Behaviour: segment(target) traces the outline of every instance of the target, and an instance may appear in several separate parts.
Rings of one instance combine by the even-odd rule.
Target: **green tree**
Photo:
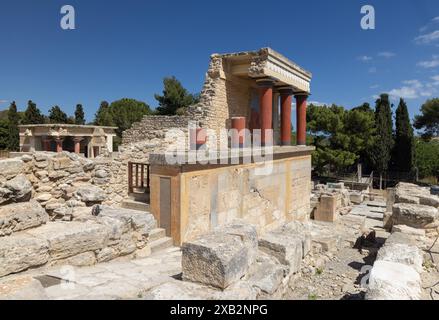
[[[0,150],[5,150],[9,149],[9,128],[8,121],[5,119],[0,119]]]
[[[28,102],[28,106],[24,113],[24,115],[22,123],[25,124],[41,124],[45,123],[45,119],[44,115],[42,115],[40,110],[37,107],[35,103],[30,100]]]
[[[411,125],[408,111],[407,106],[404,100],[401,98],[398,107],[396,110],[395,115],[396,120],[395,123],[395,143],[393,155],[395,160],[393,162],[396,170],[406,172],[411,172],[413,168],[415,159],[415,149],[414,140],[413,129]]]
[[[416,158],[415,162],[417,167],[419,171],[419,176],[422,178],[434,176],[435,177],[439,177],[439,142],[435,140],[427,141],[421,139],[415,139],[416,153]]]
[[[102,101],[98,110],[95,115],[95,117],[94,124],[100,126],[113,126],[115,125],[113,119],[113,117],[110,111],[109,104],[107,101]]]
[[[20,118],[17,111],[17,107],[15,101],[13,101],[10,106],[8,112],[8,118],[7,122],[8,128],[8,134],[7,149],[11,151],[18,151],[19,149],[19,127],[18,129],[19,122],[19,118]]]
[[[155,94],[155,99],[159,102],[159,106],[157,108],[157,113],[161,115],[168,115],[183,114],[187,107],[194,104],[198,102],[199,99],[197,95],[190,94],[175,77],[166,77],[163,81],[164,86],[163,95]]]
[[[113,102],[111,104],[109,107],[109,112],[112,118],[112,121],[117,128],[116,131],[117,134],[120,138],[122,136],[122,132],[130,128],[134,122],[138,122],[142,119],[144,115],[148,115],[151,114],[151,109],[146,103],[133,99],[124,98]]]
[[[375,118],[376,134],[373,147],[370,154],[375,170],[380,173],[380,186],[381,188],[382,175],[388,170],[394,144],[393,133],[393,129],[392,112],[388,94],[381,94],[380,98],[376,100]]]
[[[439,135],[439,98],[435,98],[427,101],[421,106],[421,115],[416,115],[414,123],[414,127],[419,130],[423,129],[422,136],[427,140],[433,137]]]
[[[374,113],[370,110],[366,111],[357,108],[349,111],[340,106],[335,105],[329,106],[316,106],[311,104],[308,109],[307,115],[308,129],[312,136],[312,144],[316,145],[316,150],[313,155],[313,164],[316,171],[322,174],[328,169],[331,171],[342,171],[352,166],[362,158],[371,144],[371,137],[374,131]]]
[[[62,109],[58,106],[53,106],[49,111],[49,122],[53,124],[67,124],[69,121],[67,114],[61,110]]]
[[[76,107],[74,115],[75,116],[74,121],[75,124],[80,125],[84,125],[85,123],[85,116],[82,104],[77,104]]]

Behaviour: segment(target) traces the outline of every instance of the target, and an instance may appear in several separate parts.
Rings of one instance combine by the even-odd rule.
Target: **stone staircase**
[[[152,230],[149,235],[149,246],[151,250],[151,253],[155,253],[167,248],[171,247],[173,246],[173,242],[172,238],[166,236],[166,230],[161,228],[157,228],[153,230]]]
[[[122,208],[140,211],[147,212],[149,212],[150,208],[150,205],[147,203],[130,199],[126,199],[121,203]]]

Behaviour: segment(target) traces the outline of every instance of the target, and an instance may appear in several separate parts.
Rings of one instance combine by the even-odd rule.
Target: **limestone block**
[[[395,196],[395,202],[398,203],[403,203],[416,204],[420,204],[420,200],[419,197],[413,196],[406,194],[398,194],[398,192]]]
[[[285,271],[285,267],[279,264],[267,261],[263,261],[265,262],[258,263],[254,270],[249,277],[248,280],[251,285],[258,288],[263,292],[270,295],[274,293],[279,288],[282,283],[284,277]]]
[[[113,248],[107,247],[99,251],[97,255],[97,261],[98,263],[105,262],[109,261],[117,257],[118,255],[117,251]]]
[[[421,251],[415,246],[410,246],[406,244],[397,243],[393,243],[389,245],[386,245],[380,249],[377,256],[377,260],[389,261],[403,264],[412,267],[419,273],[421,273],[423,269],[423,257]]]
[[[12,158],[14,159],[8,159],[0,160],[0,176],[8,178],[13,177],[23,172],[24,168],[24,162],[21,160],[17,158]]]
[[[4,280],[0,282],[0,300],[47,300],[48,298],[41,283],[36,279],[30,276],[22,276],[20,277],[15,277],[11,279]]]
[[[146,212],[128,209],[120,208],[115,208],[107,206],[99,206],[99,211],[98,220],[104,218],[109,218],[117,220],[122,223],[121,228],[122,226],[122,233],[127,231],[126,227],[130,227],[132,230],[140,232],[144,235],[148,235],[150,231],[156,227],[157,223],[153,215]],[[109,225],[109,221],[115,221],[113,220],[109,220],[104,224]]]
[[[91,252],[86,252],[64,259],[55,261],[57,265],[67,265],[80,267],[87,266],[91,266],[95,264],[96,264],[97,260],[96,259],[95,253],[90,251]]]
[[[239,236],[227,234],[220,232],[213,232],[199,237],[193,241],[184,243],[182,247],[182,259],[183,279],[190,281],[197,282],[224,289],[234,282],[238,281],[245,274],[248,269],[250,260],[249,253],[249,247]]]
[[[51,222],[37,229],[34,229],[26,232],[38,238],[46,240],[49,244],[49,251],[51,259],[54,260],[70,257],[84,252],[97,250],[104,248],[108,240],[109,234],[109,229],[102,225],[90,222]]]
[[[33,200],[29,202],[19,203],[15,203],[3,206],[0,207],[0,237],[6,235],[10,235],[11,233],[39,226],[47,222],[48,220],[48,216],[46,212],[38,202]]]
[[[89,185],[79,186],[75,193],[74,194],[77,199],[83,201],[81,202],[89,203],[103,202],[106,198],[106,195],[104,191],[100,188],[95,186]]]
[[[16,202],[21,202],[28,201],[31,197],[32,189],[32,185],[25,175],[20,174],[15,177],[4,184],[3,188],[10,190],[10,192],[7,196],[8,198],[3,200],[10,200]],[[1,203],[2,202],[0,198]]]
[[[437,208],[439,207],[439,197],[435,195],[427,195],[423,196],[420,196],[419,199],[421,205],[425,205],[430,206]]]
[[[392,232],[399,232],[410,235],[417,236],[425,237],[426,233],[425,231],[426,230],[413,228],[405,225],[396,225],[392,227]]]
[[[335,196],[323,195],[320,197],[320,201],[316,210],[314,214],[314,219],[317,221],[334,222],[336,221],[338,217],[337,210],[337,197]]]
[[[39,239],[26,234],[15,234],[10,236],[1,238],[0,243],[0,277],[25,270],[31,267],[41,266],[47,262],[49,257],[48,250],[48,243],[43,239]]]
[[[375,262],[370,274],[368,290],[366,296],[366,300],[419,300],[421,296],[421,279],[419,273],[413,268],[404,264],[388,261],[379,260]]]
[[[393,206],[392,219],[394,225],[403,224],[411,227],[418,228],[425,228],[426,226],[435,222],[439,219],[439,213],[438,209],[430,206],[420,205],[414,204],[398,203]]]
[[[350,194],[349,192],[350,201],[355,204],[361,204],[364,200],[364,195],[360,192],[351,192]]]
[[[221,232],[231,235],[239,236],[244,243],[249,249],[249,264],[251,264],[255,261],[258,249],[258,237],[256,229],[253,225],[246,224],[239,221],[234,222],[229,224],[218,228],[214,231]]]
[[[303,256],[303,244],[301,239],[293,234],[290,234],[286,232],[269,232],[264,235],[259,241],[259,248],[261,251],[273,256],[282,264],[289,266],[290,272],[295,273],[300,270],[300,266]]]

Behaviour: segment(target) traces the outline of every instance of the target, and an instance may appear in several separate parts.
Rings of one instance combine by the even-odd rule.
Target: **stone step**
[[[151,230],[151,232],[149,234],[149,241],[151,241],[151,242],[159,239],[167,237],[166,236],[166,230],[162,228],[158,228]]]
[[[164,237],[153,241],[149,243],[150,249],[151,247],[151,253],[155,253],[167,248],[168,248],[173,246],[173,242],[172,238],[168,237]]]
[[[140,211],[149,212],[150,208],[150,206],[148,203],[140,202],[132,200],[124,200],[122,203],[122,208]]]

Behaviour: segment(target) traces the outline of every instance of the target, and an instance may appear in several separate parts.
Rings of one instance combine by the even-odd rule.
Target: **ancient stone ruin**
[[[103,152],[91,160],[74,151],[16,153],[14,158],[0,160],[0,299],[7,299],[273,299],[437,299],[439,295],[434,284],[439,278],[439,244],[435,240],[439,234],[439,197],[416,185],[402,183],[384,193],[374,193],[369,183],[313,183],[311,176],[311,155],[314,148],[306,145],[306,98],[310,92],[311,74],[274,50],[266,48],[256,51],[212,55],[199,104],[189,107],[185,116],[148,116],[123,133],[123,143],[118,152]],[[291,103],[294,95],[297,105],[298,144],[291,146]],[[218,133],[223,129],[233,129],[247,134],[222,137]],[[208,162],[188,159],[194,155],[209,155]],[[260,157],[252,156],[245,162],[248,150],[260,152]],[[170,163],[169,158],[175,152],[183,161]],[[250,144],[259,138],[262,143],[255,148]]]

